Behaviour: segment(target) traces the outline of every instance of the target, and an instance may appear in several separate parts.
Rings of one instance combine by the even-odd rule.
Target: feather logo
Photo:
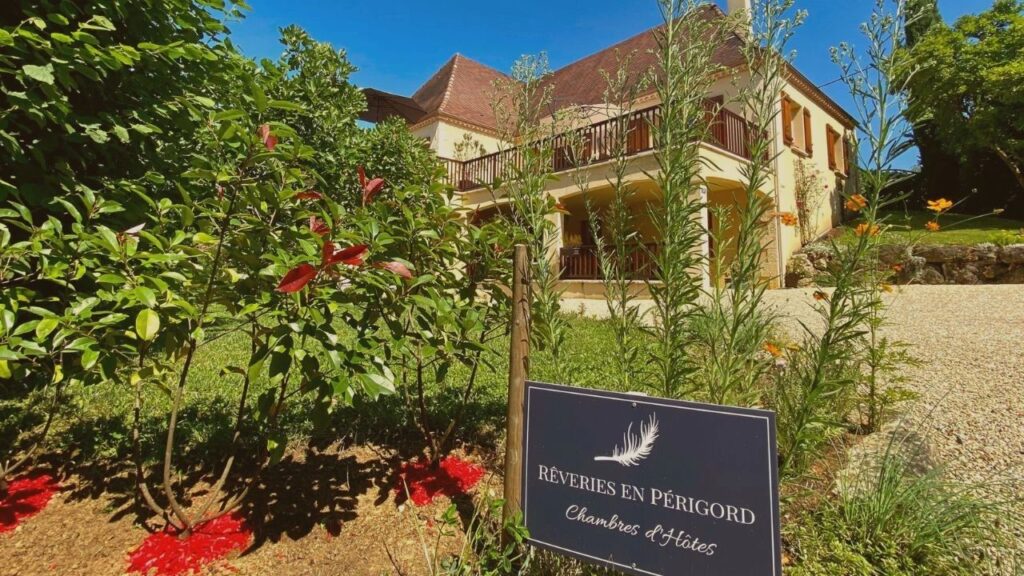
[[[611,456],[595,456],[593,461],[609,461],[616,462],[625,467],[636,466],[650,455],[655,441],[658,437],[659,431],[656,415],[652,413],[647,421],[641,422],[639,435],[632,433],[632,422],[623,436],[623,444],[621,448],[616,444]]]

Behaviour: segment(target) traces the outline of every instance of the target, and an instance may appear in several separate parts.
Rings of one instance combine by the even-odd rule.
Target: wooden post
[[[529,360],[531,280],[529,254],[527,245],[515,245],[513,264],[510,357],[505,461],[504,466],[504,502],[503,517],[507,522],[521,510],[523,413],[525,382],[528,375]]]

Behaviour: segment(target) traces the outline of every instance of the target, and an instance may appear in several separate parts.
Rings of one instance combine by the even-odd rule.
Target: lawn
[[[891,243],[960,244],[976,244],[990,242],[1024,242],[1024,221],[1010,219],[993,216],[974,216],[950,213],[941,215],[938,219],[941,229],[936,232],[930,232],[925,227],[926,223],[935,219],[934,213],[922,211],[901,212],[885,213],[882,217],[888,226],[886,242]],[[843,226],[839,242],[850,242],[855,238],[853,230],[860,222],[859,218]]]

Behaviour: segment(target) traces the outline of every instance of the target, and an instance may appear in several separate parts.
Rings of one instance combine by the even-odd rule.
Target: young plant
[[[1004,496],[1013,493],[1014,484],[995,481],[967,484],[948,479],[941,468],[921,469],[921,462],[915,460],[906,437],[895,435],[884,449],[871,455],[839,487],[839,498],[826,502],[822,508],[804,520],[795,531],[795,541],[800,558],[792,573],[802,576],[839,573],[867,576],[877,574],[935,575],[1019,574],[1022,551],[1012,536],[1024,527],[1017,511],[1022,503],[1020,497]]]
[[[656,32],[658,61],[653,74],[653,83],[661,103],[660,117],[652,128],[659,170],[655,176],[660,196],[649,211],[652,224],[660,243],[651,255],[653,273],[647,283],[653,302],[653,316],[651,362],[655,375],[652,387],[661,395],[674,398],[689,397],[695,390],[690,378],[696,367],[688,352],[694,340],[692,324],[698,313],[696,304],[701,294],[703,259],[702,250],[707,234],[699,218],[703,207],[701,173],[702,166],[701,143],[710,135],[710,122],[706,113],[705,98],[723,67],[713,58],[731,29],[727,19],[709,17],[710,7],[699,0],[659,0],[663,24]]]
[[[883,191],[894,182],[893,163],[911,146],[909,126],[903,115],[906,108],[906,65],[901,49],[906,9],[905,0],[897,0],[890,12],[886,0],[877,0],[873,14],[861,28],[868,42],[865,60],[846,42],[833,50],[833,57],[850,92],[860,119],[860,137],[851,162],[858,157],[856,150],[861,148],[863,167],[856,178],[857,192],[846,197],[847,208],[856,207],[864,216],[857,228],[854,244],[841,249],[832,240],[832,248],[837,254],[830,275],[831,293],[822,290],[815,293],[816,307],[822,321],[822,327],[806,328],[802,344],[790,356],[790,366],[777,384],[775,401],[779,416],[779,445],[782,468],[788,473],[797,471],[817,454],[824,441],[843,427],[851,403],[856,401],[858,374],[862,359],[858,354],[863,338],[880,325],[878,319],[883,309],[881,294],[884,288],[878,277],[877,247],[885,226],[879,210],[901,199],[883,197]]]
[[[501,288],[510,282],[508,260],[502,249],[508,245],[507,228],[496,222],[479,226],[466,222],[438,182],[429,187],[410,187],[393,191],[396,202],[376,203],[363,231],[400,273],[373,287],[364,321],[384,334],[385,361],[397,372],[407,410],[424,438],[432,462],[438,464],[451,447],[451,442],[476,389],[481,373],[487,371],[494,360],[494,342],[505,336],[508,313],[508,298]],[[450,387],[454,389],[456,399],[453,412],[442,416],[433,406]],[[467,274],[465,265],[470,261],[485,275]]]
[[[774,224],[771,217],[775,202],[770,193],[772,176],[780,151],[776,150],[774,136],[780,110],[779,99],[784,87],[789,63],[788,42],[805,17],[802,11],[793,12],[793,0],[761,0],[754,3],[753,13],[738,15],[752,29],[742,48],[746,64],[741,87],[736,100],[746,113],[747,145],[751,158],[741,166],[743,188],[733,196],[734,211],[720,211],[714,219],[717,229],[709,231],[716,247],[712,269],[713,275],[706,306],[702,307],[699,323],[705,355],[701,370],[697,374],[702,396],[715,404],[754,405],[761,402],[763,393],[759,385],[771,363],[765,361],[763,348],[769,339],[774,319],[764,304],[764,294],[770,280],[764,273],[768,226]],[[723,233],[727,224],[735,231],[730,236]]]
[[[646,88],[648,80],[645,73],[633,73],[634,53],[623,55],[617,53],[618,63],[614,72],[601,71],[606,83],[604,101],[606,105],[605,114],[609,119],[608,135],[601,143],[602,149],[596,151],[599,156],[610,158],[610,174],[606,183],[611,187],[612,197],[607,207],[599,208],[581,182],[576,185],[581,188],[594,241],[609,318],[614,330],[616,359],[624,388],[630,389],[641,372],[639,366],[643,348],[641,337],[642,320],[640,308],[636,302],[641,288],[636,284],[648,270],[634,271],[638,254],[643,254],[646,249],[637,230],[634,211],[635,191],[627,178],[632,165],[630,144],[642,126],[633,112],[633,108],[639,94]],[[593,148],[593,141],[585,143],[585,149]]]
[[[562,380],[563,364],[560,360],[568,326],[561,315],[560,267],[557,263],[558,220],[561,216],[556,201],[545,191],[554,171],[554,141],[565,129],[564,117],[550,112],[552,86],[548,83],[549,71],[546,55],[535,56],[525,56],[516,62],[508,79],[497,82],[495,96],[492,105],[500,130],[499,149],[500,167],[497,181],[492,188],[492,196],[496,202],[500,195],[507,197],[510,209],[509,220],[530,249],[531,273],[533,283],[531,325],[532,338],[539,349],[553,355],[557,379]]]

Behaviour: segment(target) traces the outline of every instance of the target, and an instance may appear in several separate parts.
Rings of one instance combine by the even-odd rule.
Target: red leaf
[[[322,194],[314,190],[310,190],[296,194],[296,198],[300,200],[319,200],[323,198]]]
[[[383,189],[385,182],[382,178],[375,178],[366,183],[363,188],[363,203],[364,205],[368,203]]]
[[[303,263],[289,271],[282,279],[277,287],[277,291],[284,293],[293,293],[298,291],[305,287],[317,274],[317,269],[313,266],[307,263]]]
[[[325,267],[329,265],[335,250],[335,246],[333,242],[329,240],[326,240],[323,245],[322,250],[322,254],[321,267]]]
[[[309,217],[309,227],[312,232],[321,236],[328,235],[331,231],[330,227],[324,222],[319,220],[315,215]]]
[[[362,257],[369,248],[365,245],[355,245],[347,248],[339,252],[335,252],[335,247],[333,243],[329,241],[324,243],[323,253],[322,266],[329,266],[341,263],[352,266],[357,266],[363,263]]]
[[[360,184],[360,186],[365,188],[367,180],[366,178],[365,171],[363,166],[358,166],[357,168]]]
[[[265,146],[268,150],[273,151],[278,142],[278,138],[271,133],[271,129],[268,124],[264,124],[259,127],[259,134]]]
[[[387,270],[405,279],[412,279],[413,275],[406,265],[397,261],[390,261],[392,262],[381,263],[377,264],[377,267]]]

